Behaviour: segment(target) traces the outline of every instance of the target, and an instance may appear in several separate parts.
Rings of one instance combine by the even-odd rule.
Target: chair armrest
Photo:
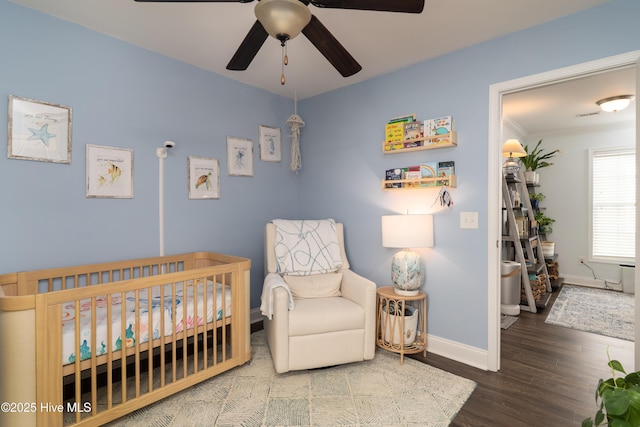
[[[289,371],[289,314],[288,293],[283,287],[273,288],[273,315],[271,320],[266,317],[263,318],[263,324],[274,363],[275,372],[281,373]]]
[[[348,269],[342,270],[343,278],[341,288],[342,296],[362,306],[365,312],[365,359],[369,359],[373,358],[375,351],[375,337],[376,297],[377,285],[372,281],[367,279]]]

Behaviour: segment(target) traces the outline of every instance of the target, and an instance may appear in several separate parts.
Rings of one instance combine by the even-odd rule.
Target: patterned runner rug
[[[569,285],[564,285],[561,290],[549,313],[545,322],[546,323],[622,339],[629,341],[634,341],[635,322],[634,317],[634,295],[615,291]]]
[[[264,332],[252,333],[253,358],[248,364],[232,370],[113,422],[108,426],[223,426],[227,427],[242,426],[386,426],[447,426],[464,404],[475,388],[476,383],[406,357],[402,366],[398,355],[377,348],[374,360],[321,369],[293,372],[279,375],[275,373]]]

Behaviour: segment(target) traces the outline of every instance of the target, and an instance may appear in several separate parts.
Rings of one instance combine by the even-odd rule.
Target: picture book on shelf
[[[418,139],[421,137],[421,126],[420,122],[411,122],[409,123],[405,123],[404,128],[404,138],[406,142],[411,140]]]
[[[409,187],[409,188],[421,186],[419,181],[420,177],[420,166],[411,166],[406,168],[406,170],[404,174],[404,179],[409,180],[415,180],[415,182],[407,182],[404,187]]]
[[[438,177],[447,177],[453,175],[455,175],[455,162],[453,161],[444,161],[438,163]]]
[[[420,178],[436,178],[438,174],[438,162],[427,162],[420,164]],[[429,182],[421,182],[421,186],[425,187],[432,186],[436,186],[438,182],[434,181]]]
[[[396,180],[400,180],[404,179],[404,168],[395,168],[393,169],[386,170],[385,176],[385,180],[388,181]],[[403,183],[386,183],[385,188],[403,188]]]

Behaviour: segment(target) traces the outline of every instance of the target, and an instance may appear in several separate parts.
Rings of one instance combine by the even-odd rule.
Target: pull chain
[[[281,85],[285,85],[285,80],[284,67],[289,64],[288,63],[288,56],[286,50],[286,45],[285,40],[281,40],[282,52],[282,66]]]

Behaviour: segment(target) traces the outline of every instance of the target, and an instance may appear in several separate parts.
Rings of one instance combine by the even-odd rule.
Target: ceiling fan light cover
[[[635,97],[632,95],[621,95],[600,100],[595,104],[599,105],[602,110],[606,112],[615,112],[620,111],[628,107],[630,103]]]
[[[308,7],[298,0],[260,0],[256,6],[254,11],[257,19],[261,23],[268,34],[277,39],[283,35],[287,35],[289,40],[295,38],[311,20],[311,13]]]

